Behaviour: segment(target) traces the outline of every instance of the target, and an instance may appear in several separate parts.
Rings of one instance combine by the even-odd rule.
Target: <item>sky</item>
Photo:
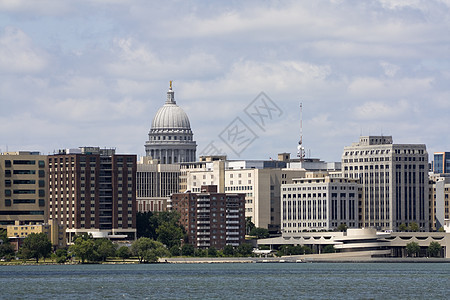
[[[177,103],[188,115],[197,145],[197,155],[213,154],[213,148],[233,159],[270,159],[282,152],[296,154],[302,123],[303,141],[307,156],[329,161],[340,161],[344,147],[358,141],[360,135],[392,135],[395,143],[426,143],[428,152],[450,151],[449,127],[450,111],[450,0],[296,1],[223,1],[73,0],[0,0],[0,152],[30,150],[51,154],[60,149],[84,146],[115,147],[119,153],[145,154],[144,146],[153,117],[165,101],[171,79]]]

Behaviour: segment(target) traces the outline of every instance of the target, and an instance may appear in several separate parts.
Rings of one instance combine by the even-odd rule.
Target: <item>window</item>
[[[11,199],[5,199],[5,206],[11,206]]]

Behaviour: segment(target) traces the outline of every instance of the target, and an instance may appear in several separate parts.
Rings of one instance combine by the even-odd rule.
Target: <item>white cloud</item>
[[[35,47],[30,37],[18,28],[10,27],[6,27],[0,34],[0,73],[33,73],[41,71],[46,67],[47,63],[44,53]]]
[[[384,70],[385,75],[389,77],[394,77],[396,74],[400,69],[400,67],[396,65],[386,62],[381,62],[380,64]]]
[[[392,119],[397,118],[408,111],[413,109],[410,105],[406,100],[400,100],[399,102],[393,103],[373,102],[367,102],[362,105],[355,108],[355,117],[361,120],[375,120]]]

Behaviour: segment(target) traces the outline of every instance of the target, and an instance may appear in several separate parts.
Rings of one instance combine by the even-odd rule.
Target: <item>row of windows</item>
[[[17,174],[21,175],[36,174],[36,171],[34,170],[13,170],[13,173],[11,173],[11,170],[5,170],[5,177],[11,177],[11,174]],[[38,175],[40,178],[45,177],[45,171],[43,170],[39,170],[38,173]]]
[[[13,165],[36,165],[36,161],[34,160],[13,160]],[[38,162],[38,166],[41,167],[45,167],[45,163],[43,160],[39,160]],[[11,167],[11,161],[9,160],[5,160],[5,167]]]

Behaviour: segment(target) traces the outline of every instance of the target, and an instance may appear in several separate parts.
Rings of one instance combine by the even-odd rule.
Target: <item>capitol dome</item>
[[[174,103],[167,103],[160,108],[153,119],[151,129],[186,129],[190,130],[190,123],[188,117],[184,111],[184,110]]]
[[[170,86],[165,104],[158,110],[152,122],[151,128],[148,135],[149,139],[145,144],[146,156],[159,160],[161,164],[166,164],[195,161],[196,149],[197,145],[193,138],[193,134],[190,127],[190,122],[188,117],[184,110],[177,105],[174,96],[174,92],[172,89],[172,82],[170,82]]]

